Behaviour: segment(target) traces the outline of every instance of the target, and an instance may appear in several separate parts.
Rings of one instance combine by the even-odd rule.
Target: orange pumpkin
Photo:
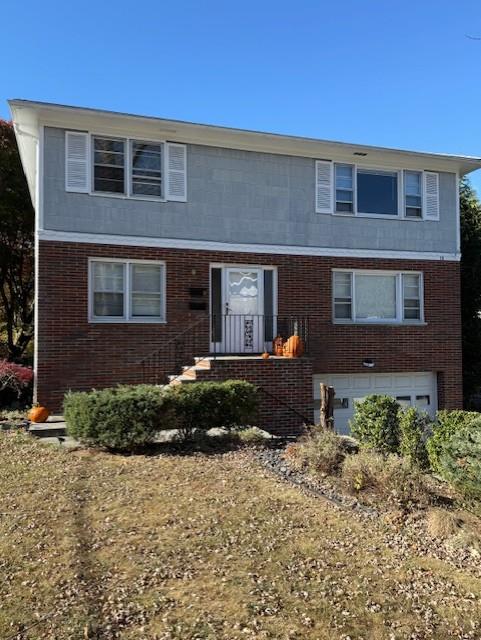
[[[304,344],[302,340],[298,335],[297,322],[294,325],[294,335],[288,338],[286,342],[283,347],[284,356],[287,357],[294,358],[302,356],[304,352]]]
[[[35,423],[45,423],[48,418],[50,414],[49,410],[45,407],[41,406],[35,406],[29,411],[28,416],[29,420]]]
[[[269,359],[270,355],[266,350],[262,355],[262,358],[265,359]]]
[[[273,344],[273,351],[274,355],[279,356],[283,356],[283,338],[279,335],[274,339]]]

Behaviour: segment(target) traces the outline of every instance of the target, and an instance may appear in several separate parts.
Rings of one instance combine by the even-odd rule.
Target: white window
[[[66,132],[65,145],[65,190],[72,192],[140,199],[183,202],[187,202],[187,145],[171,142],[149,141],[90,134],[86,132]]]
[[[387,170],[380,168],[364,167],[356,164],[334,163],[327,160],[318,160],[315,165],[316,169],[316,212],[386,218],[420,220],[439,220],[439,174],[427,171],[395,170]]]
[[[383,171],[358,168],[356,173],[357,193],[357,212],[361,214],[374,215],[381,215],[398,216],[398,172],[388,171]]]
[[[404,205],[404,214],[406,218],[422,218],[422,172],[404,171],[404,196],[405,200]]]
[[[89,292],[90,320],[94,322],[165,322],[165,263],[96,259],[90,260]]]
[[[103,192],[121,194],[125,194],[125,141],[120,139],[93,137],[93,190],[96,192]]]
[[[422,276],[418,273],[379,272],[373,271],[333,271],[333,306],[334,320],[338,322],[381,323],[421,322],[423,318],[422,301]]]
[[[131,195],[137,195],[150,196],[162,198],[162,144],[158,143],[131,141]]]
[[[353,169],[352,165],[335,164],[335,168],[336,212],[349,213],[353,213],[354,209],[354,198]]]

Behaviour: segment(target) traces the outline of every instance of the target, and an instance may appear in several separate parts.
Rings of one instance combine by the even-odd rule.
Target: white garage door
[[[352,374],[330,374],[313,376],[313,389],[315,412],[314,418],[317,425],[319,421],[320,386],[321,382],[334,387],[335,392],[334,411],[335,430],[342,434],[349,434],[349,422],[354,412],[354,400],[361,400],[370,394],[387,395],[396,398],[402,406],[415,406],[427,412],[434,418],[437,407],[436,375],[431,372],[417,373],[402,373],[384,374],[380,373]]]

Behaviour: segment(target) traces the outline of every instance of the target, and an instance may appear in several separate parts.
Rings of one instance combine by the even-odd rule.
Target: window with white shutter
[[[176,201],[185,202],[187,199],[187,185],[186,178],[187,168],[186,166],[187,162],[186,145],[174,143],[166,143],[166,199],[170,201]]]
[[[431,172],[426,171],[424,174],[424,220],[439,220],[439,173]]]
[[[326,161],[316,161],[316,213],[333,213],[333,166],[332,162]]]
[[[84,193],[88,193],[90,188],[89,181],[89,135],[86,133],[67,131],[65,140],[66,150],[65,173],[65,185],[66,191]]]

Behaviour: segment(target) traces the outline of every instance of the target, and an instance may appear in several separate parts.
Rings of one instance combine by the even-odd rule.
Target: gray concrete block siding
[[[315,163],[313,159],[188,144],[187,157],[187,177],[188,203],[157,202],[65,192],[65,133],[63,129],[47,127],[45,131],[44,170],[44,228],[48,230],[211,241],[356,249],[456,252],[456,177],[454,173],[440,173],[440,221],[422,221],[343,217],[315,213]]]

